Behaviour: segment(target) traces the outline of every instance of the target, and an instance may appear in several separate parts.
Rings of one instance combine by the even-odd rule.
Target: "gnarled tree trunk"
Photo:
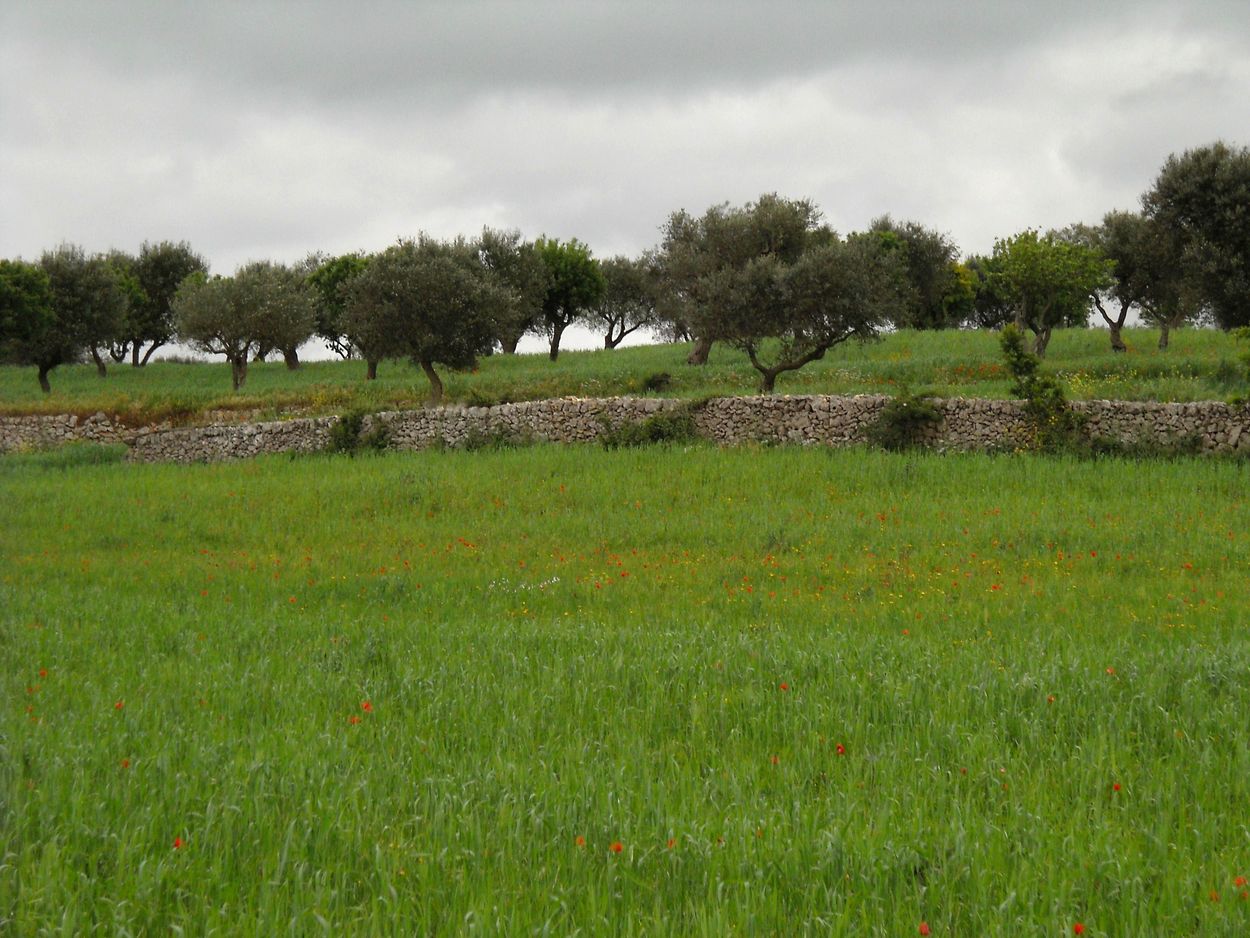
[[[283,350],[283,356],[285,364],[288,370],[296,370],[301,366],[296,347],[291,347]]]
[[[107,367],[97,347],[93,345],[90,349],[91,357],[97,368],[97,375],[102,378],[107,377]]]
[[[556,361],[558,357],[560,341],[563,332],[565,328],[565,324],[553,324],[550,340],[549,357],[550,361]]]
[[[378,359],[374,358],[370,358],[366,360],[367,367],[366,380],[375,380],[377,376]]]
[[[694,346],[687,358],[686,362],[690,365],[706,365],[713,342],[712,338],[702,337],[695,338]]]
[[[248,363],[246,351],[240,356],[230,359],[232,383],[233,390],[238,391],[243,385],[246,379]]]
[[[41,389],[46,394],[51,393],[51,388],[48,376],[52,366],[42,365],[38,365],[38,378]]]
[[[419,363],[421,367],[431,384],[431,393],[427,404],[432,407],[441,405],[443,397],[443,383],[434,368],[432,362],[422,359]]]
[[[1046,327],[1036,331],[1033,346],[1033,353],[1039,358],[1044,358],[1046,353],[1047,347],[1051,337],[1052,331],[1052,327]]]

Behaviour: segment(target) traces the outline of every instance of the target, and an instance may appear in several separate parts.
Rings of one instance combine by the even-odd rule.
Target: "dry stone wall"
[[[152,427],[135,430],[116,424],[102,413],[82,420],[72,416],[0,417],[0,451],[49,447],[76,440],[128,444],[131,460],[195,462],[247,458],[269,453],[318,451],[326,447],[336,417],[305,418],[262,423],[235,423],[185,428]],[[366,419],[365,432],[380,423],[387,427],[393,448],[418,449],[438,445],[460,447],[475,438],[503,437],[567,443],[595,441],[605,428],[642,420],[655,414],[689,406],[689,402],[650,398],[575,399],[567,398],[484,407],[452,407],[378,414]],[[881,396],[756,396],[712,399],[693,408],[693,418],[701,436],[721,444],[769,442],[809,445],[847,445],[860,443],[890,397]],[[1250,406],[1235,408],[1220,402],[1176,403],[1085,401],[1072,405],[1087,418],[1087,433],[1125,443],[1170,444],[1193,438],[1202,452],[1250,452]],[[940,449],[1013,449],[1028,445],[1029,433],[1019,401],[950,399],[933,401],[944,419],[927,433],[926,443]]]

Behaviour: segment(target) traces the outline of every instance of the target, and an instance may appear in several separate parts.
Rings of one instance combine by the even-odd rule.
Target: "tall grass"
[[[0,932],[36,933],[427,934],[917,934],[1070,934],[1078,921],[1093,935],[1236,935],[1250,932],[1250,904],[1236,878],[1250,875],[1250,639],[1247,597],[1250,515],[1244,466],[1206,461],[1147,462],[702,447],[604,452],[592,447],[264,460],[212,466],[47,463],[45,456],[0,458],[0,699]]]
[[[320,413],[417,407],[428,397],[428,383],[420,370],[406,362],[383,362],[376,382],[366,382],[361,362],[309,362],[293,373],[281,363],[253,364],[243,391],[233,394],[226,364],[155,362],[141,370],[117,365],[101,380],[92,366],[65,366],[52,373],[53,394],[41,394],[32,370],[0,366],[0,413],[109,412],[135,424],[167,419],[178,422],[228,417],[235,412],[271,417],[294,413]],[[686,345],[665,345],[562,354],[554,364],[543,355],[493,356],[482,359],[477,372],[446,374],[447,395],[451,402],[483,404],[571,396],[645,395],[649,378],[663,373],[671,377],[661,395],[687,398],[756,393],[759,377],[742,354],[718,345],[707,367],[686,366]],[[1245,393],[1243,368],[1235,362],[1237,350],[1230,336],[1211,330],[1178,331],[1168,352],[1157,351],[1154,331],[1126,330],[1129,353],[1113,355],[1102,329],[1063,330],[1053,339],[1045,368],[1065,381],[1072,398],[1188,400],[1218,399]],[[936,333],[899,332],[867,345],[852,344],[836,347],[823,360],[779,379],[778,393],[893,393],[903,385],[945,396],[1007,398],[1010,386],[994,333],[952,331]]]

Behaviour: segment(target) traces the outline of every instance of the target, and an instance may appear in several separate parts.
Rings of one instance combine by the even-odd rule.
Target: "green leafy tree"
[[[1107,289],[1111,285],[1113,264],[1093,248],[1061,239],[1052,232],[1042,237],[1035,230],[1028,230],[1011,238],[996,242],[993,256],[997,266],[997,289],[1014,304],[1016,327],[1021,331],[1027,328],[1034,334],[1034,354],[1043,357],[1054,328],[1061,326],[1080,326],[1086,324],[1093,296]]]
[[[237,391],[245,384],[249,359],[263,348],[284,348],[298,344],[311,335],[315,322],[315,296],[301,271],[262,260],[242,266],[232,277],[207,278],[203,274],[193,275],[183,282],[175,298],[174,311],[178,334],[192,346],[207,353],[224,355],[231,366],[232,386]]]
[[[483,229],[476,246],[481,264],[495,275],[501,283],[510,289],[513,299],[509,306],[499,317],[497,339],[504,354],[514,354],[520,340],[524,335],[535,331],[543,320],[544,304],[552,284],[552,275],[534,243],[524,241],[520,232],[514,229],[498,230],[487,227]]]
[[[543,328],[549,340],[549,357],[553,362],[557,359],[562,335],[568,326],[584,317],[588,309],[599,301],[605,289],[605,280],[599,264],[592,256],[589,248],[575,238],[565,242],[544,237],[535,242],[535,248],[550,277],[542,304]]]
[[[461,241],[441,242],[421,235],[418,241],[404,240],[373,257],[366,270],[345,284],[347,327],[370,355],[385,358],[406,355],[421,367],[431,385],[430,405],[442,402],[443,384],[435,365],[465,370],[474,366],[479,355],[487,354],[494,346],[499,317],[508,311],[516,297],[496,276],[482,265],[475,246]]]
[[[657,276],[653,259],[645,256],[636,260],[620,255],[600,262],[605,284],[604,295],[589,309],[589,318],[604,331],[604,349],[615,349],[628,335],[656,323]]]
[[[963,321],[974,328],[997,329],[1012,321],[1015,315],[1015,307],[1006,285],[1000,276],[1001,268],[999,259],[982,255],[975,255],[968,258],[962,266],[971,277],[972,298],[970,311]]]
[[[872,232],[892,232],[904,254],[909,288],[902,304],[890,317],[896,328],[939,329],[957,326],[970,310],[973,297],[970,281],[958,263],[958,248],[948,236],[911,221],[898,223],[885,214],[871,224]]]
[[[1142,196],[1144,214],[1161,226],[1173,243],[1172,249],[1189,282],[1185,290],[1209,308],[1220,328],[1229,329],[1250,324],[1250,149],[1219,142],[1169,157],[1151,189]]]
[[[1169,347],[1171,332],[1186,323],[1202,319],[1206,305],[1200,286],[1186,269],[1178,241],[1152,219],[1148,219],[1150,235],[1144,242],[1139,262],[1142,268],[1140,308],[1143,321],[1159,329],[1158,348],[1162,351]]]
[[[40,264],[48,276],[52,291],[52,302],[59,324],[67,331],[67,342],[77,349],[87,351],[97,367],[97,372],[102,378],[108,373],[101,351],[109,348],[122,332],[128,297],[113,267],[105,256],[87,256],[81,247],[64,243],[56,249],[42,255]],[[76,360],[76,354],[64,360]]]
[[[132,298],[127,310],[122,342],[114,348],[128,349],[133,367],[145,366],[155,351],[172,341],[175,335],[174,299],[181,284],[191,275],[207,275],[208,265],[205,259],[193,250],[187,242],[162,241],[157,243],[143,242],[138,256],[129,266],[127,274],[137,282],[138,291],[129,288]]]
[[[49,372],[58,365],[76,360],[81,350],[64,324],[60,322],[53,306],[53,293],[48,275],[42,267],[19,260],[0,260],[0,361],[18,365],[34,365],[38,370],[38,379],[43,392],[50,393]]]
[[[723,203],[710,208],[698,218],[683,209],[670,215],[662,229],[663,236],[657,255],[660,284],[658,315],[671,335],[692,337],[695,342],[687,363],[700,365],[706,363],[727,303],[731,302],[736,276],[758,259],[774,257],[783,265],[794,263],[811,244],[832,241],[832,232],[820,223],[820,211],[808,200],[787,200],[775,194],[763,194],[756,202],[735,208]]]
[[[313,267],[307,278],[317,297],[315,334],[323,340],[331,350],[344,359],[350,359],[362,351],[347,331],[345,316],[346,304],[344,286],[368,267],[369,257],[358,253],[350,253],[327,259],[320,257],[311,258],[308,266]],[[374,374],[370,377],[376,376],[376,360],[372,366]]]
[[[128,338],[131,320],[146,299],[136,272],[137,258],[121,250],[113,250],[104,255],[104,259],[123,297],[124,311],[120,328],[118,333],[109,344],[108,351],[110,358],[116,363],[125,362],[129,356],[131,344]]]

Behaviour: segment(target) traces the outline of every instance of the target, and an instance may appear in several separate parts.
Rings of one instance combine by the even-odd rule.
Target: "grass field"
[[[77,449],[0,459],[0,932],[12,934],[751,934],[976,935],[1167,935],[1250,935],[1250,490],[1244,465],[1212,461],[1140,462],[701,447],[608,452],[588,447],[265,460],[216,466],[126,465]]]
[[[362,362],[308,362],[292,373],[281,362],[253,365],[242,393],[231,393],[228,365],[156,362],[141,370],[117,365],[101,380],[90,365],[65,366],[52,373],[52,395],[40,392],[33,368],[0,367],[0,413],[110,413],[136,425],[166,418],[184,422],[202,419],[207,411],[244,411],[269,418],[295,413],[337,413],[355,409],[378,410],[420,406],[430,390],[421,370],[406,362],[383,362],[376,382],[365,382]],[[477,373],[445,373],[449,401],[479,404],[569,396],[644,395],[649,376],[666,373],[672,381],[659,395],[688,398],[755,393],[760,381],[744,355],[726,347],[715,347],[708,367],[685,366],[688,345],[667,345],[592,352],[564,352],[554,364],[543,355],[495,356],[482,359]],[[1239,350],[1231,336],[1211,329],[1176,331],[1169,351],[1158,352],[1154,330],[1126,330],[1130,352],[1118,356],[1110,351],[1105,329],[1061,330],[1052,342],[1045,370],[1059,376],[1074,399],[1210,400],[1246,393],[1245,368],[1237,360]],[[946,396],[1008,398],[1010,381],[1002,363],[996,332],[949,331],[938,333],[900,332],[868,345],[850,344],[835,348],[822,360],[778,379],[777,393],[895,393],[905,386]]]

